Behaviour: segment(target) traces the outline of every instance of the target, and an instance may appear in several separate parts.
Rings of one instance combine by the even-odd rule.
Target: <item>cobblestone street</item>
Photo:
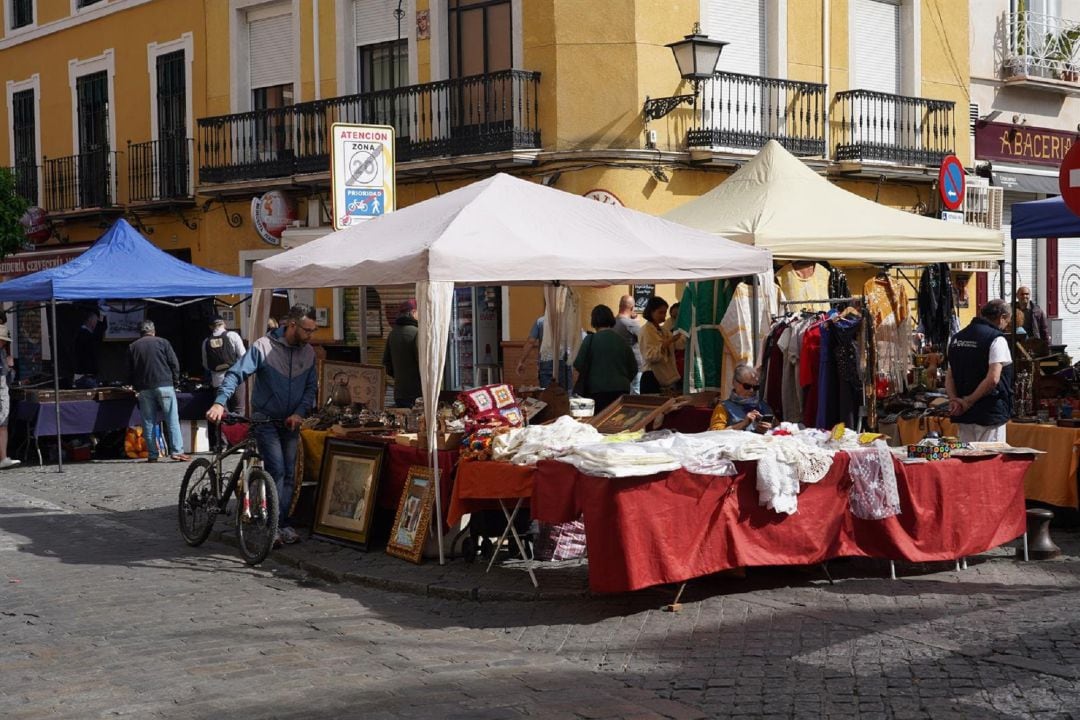
[[[313,539],[281,549],[262,568],[246,568],[231,545],[214,538],[201,548],[187,548],[175,528],[175,497],[184,465],[115,462],[75,465],[58,475],[53,468],[18,468],[0,473],[0,711],[4,718],[518,718],[864,717],[869,718],[1080,718],[1080,535],[1058,529],[1053,536],[1067,556],[1047,563],[1020,563],[1006,547],[971,560],[969,569],[957,572],[952,565],[900,566],[901,580],[890,581],[885,563],[837,562],[829,565],[836,582],[830,585],[819,568],[751,570],[747,578],[713,577],[689,584],[679,613],[661,612],[675,589],[659,588],[621,597],[585,598],[583,568],[546,569],[541,575],[541,595],[534,594],[520,568],[500,568],[488,576],[458,559],[442,569],[430,562],[416,568],[376,551],[366,554]]]

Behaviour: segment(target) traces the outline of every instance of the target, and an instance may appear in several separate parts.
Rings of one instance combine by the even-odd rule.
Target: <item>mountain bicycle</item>
[[[199,457],[188,464],[180,489],[178,507],[179,530],[189,546],[199,546],[208,538],[218,515],[229,515],[229,500],[236,494],[236,531],[240,552],[246,563],[257,566],[269,555],[277,536],[279,517],[279,501],[274,479],[264,470],[252,429],[254,425],[281,421],[256,421],[234,414],[227,414],[215,428],[219,449],[212,458]],[[223,442],[221,426],[247,423],[248,431],[243,439],[231,445]],[[225,464],[234,458],[238,458],[225,483]]]

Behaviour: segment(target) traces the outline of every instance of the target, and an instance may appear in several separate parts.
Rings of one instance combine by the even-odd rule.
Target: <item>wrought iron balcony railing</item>
[[[836,93],[833,111],[830,115],[835,141],[835,161],[877,161],[909,165],[936,165],[955,149],[955,102],[895,95],[865,90],[852,90]]]
[[[15,166],[2,168],[13,175],[16,194],[32,206],[38,205],[38,174],[39,166],[31,163],[16,163]]]
[[[114,201],[113,192],[113,178],[118,154],[107,146],[65,157],[43,159],[44,209],[54,212],[111,207]]]
[[[696,111],[695,126],[688,134],[689,148],[724,148],[757,150],[773,138],[794,154],[808,156],[825,156],[826,85],[724,72],[719,72],[703,84]]]
[[[128,145],[128,196],[130,202],[157,202],[187,200],[193,197],[190,176],[192,145],[192,138],[177,137]]]
[[[1053,78],[1076,82],[1080,73],[1080,22],[1029,11],[1020,11],[1006,14],[1008,41],[1004,59],[1004,73],[1006,77],[1027,76]]]
[[[392,125],[396,132],[396,158],[398,162],[435,157],[540,148],[540,133],[537,106],[540,74],[536,72],[509,70],[488,74],[303,103],[287,107],[200,119],[198,123],[199,183],[218,183],[328,171],[330,162],[329,129],[336,122]]]

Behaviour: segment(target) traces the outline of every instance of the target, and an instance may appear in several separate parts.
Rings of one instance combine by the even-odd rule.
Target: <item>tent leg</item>
[[[757,290],[758,286],[758,279],[755,274],[750,280],[751,294],[751,366],[756,368],[759,367],[759,349],[757,345],[759,333],[759,299]],[[764,363],[765,359],[760,357],[761,362]],[[764,397],[764,392],[761,392],[761,397]]]
[[[441,483],[438,460],[438,450],[434,448],[431,452],[434,479],[435,495],[435,522],[438,550],[439,566],[445,565],[444,549],[443,544],[443,536],[441,502]]]
[[[59,396],[59,369],[58,344],[57,340],[58,330],[56,315],[56,300],[52,297],[51,304],[52,331],[51,335],[54,389],[54,404],[56,428],[57,454],[57,472],[63,472],[62,453],[61,415]]]
[[[998,260],[999,270],[999,298],[1004,299],[1005,297],[1005,260]]]

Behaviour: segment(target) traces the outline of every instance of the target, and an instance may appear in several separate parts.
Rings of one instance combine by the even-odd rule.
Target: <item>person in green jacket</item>
[[[584,339],[573,364],[575,368],[584,378],[585,396],[595,400],[595,412],[599,413],[619,397],[630,392],[631,384],[638,372],[638,363],[631,348],[624,339],[613,330],[616,323],[613,312],[608,306],[601,304],[594,307],[591,313],[591,324],[597,331]]]
[[[413,298],[401,303],[398,317],[388,337],[382,361],[388,376],[394,379],[394,400],[396,408],[411,408],[422,394],[417,341],[418,329],[416,302]]]

